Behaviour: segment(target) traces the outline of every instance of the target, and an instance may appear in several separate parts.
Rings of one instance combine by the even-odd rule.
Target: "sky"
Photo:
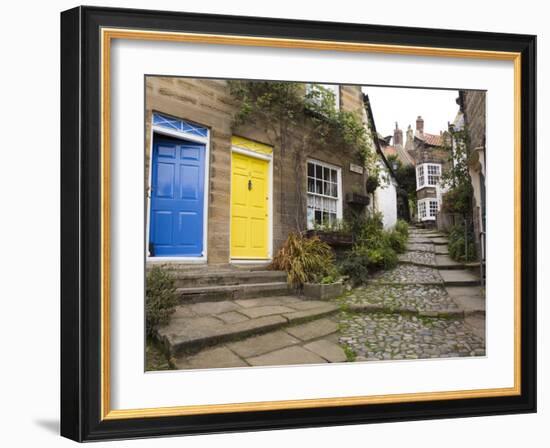
[[[452,90],[418,89],[386,87],[375,87],[365,86],[362,91],[369,96],[377,131],[384,136],[393,135],[396,120],[403,131],[403,138],[406,139],[406,130],[409,124],[415,129],[417,116],[421,115],[424,120],[424,129],[425,133],[437,134],[441,131],[447,130],[447,123],[453,121],[458,111],[458,106],[455,101],[458,96],[458,91]]]

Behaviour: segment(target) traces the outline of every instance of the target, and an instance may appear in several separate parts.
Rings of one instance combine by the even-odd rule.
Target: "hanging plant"
[[[380,185],[380,181],[378,175],[369,175],[366,181],[366,187],[367,193],[371,194],[375,192],[375,191]]]

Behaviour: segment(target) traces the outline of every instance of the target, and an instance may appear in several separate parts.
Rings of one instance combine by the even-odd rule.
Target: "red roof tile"
[[[437,135],[426,133],[421,134],[423,135],[417,135],[418,138],[422,140],[428,144],[432,146],[442,146],[443,144],[443,139],[442,135]]]

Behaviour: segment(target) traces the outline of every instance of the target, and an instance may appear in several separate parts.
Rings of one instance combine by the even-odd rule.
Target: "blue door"
[[[166,256],[199,257],[203,255],[204,179],[205,145],[184,140],[175,139],[155,134],[153,144],[150,216],[150,234],[149,249],[151,256]]]

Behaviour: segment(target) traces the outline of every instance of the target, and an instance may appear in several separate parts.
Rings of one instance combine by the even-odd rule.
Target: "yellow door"
[[[231,247],[230,252],[231,258],[240,259],[268,259],[268,224],[269,220],[268,211],[269,180],[268,161],[234,152],[232,153],[231,188]]]

